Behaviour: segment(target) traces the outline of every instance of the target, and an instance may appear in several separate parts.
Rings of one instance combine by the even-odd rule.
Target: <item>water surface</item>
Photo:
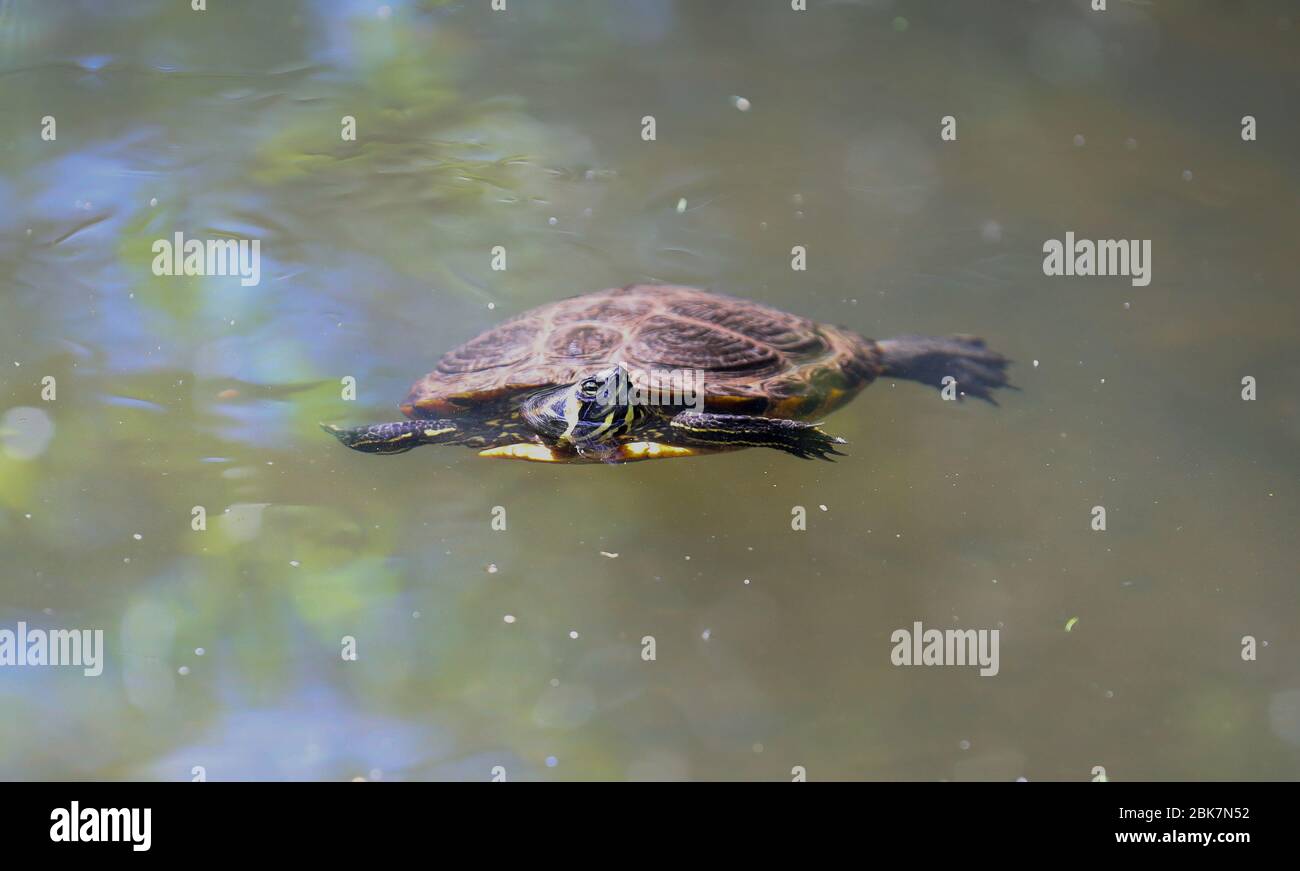
[[[45,778],[266,779],[488,779],[502,765],[510,779],[789,779],[799,765],[814,779],[1073,779],[1144,779],[1293,778],[1300,775],[1300,687],[1296,529],[1300,417],[1295,266],[1299,56],[1292,4],[1116,3],[1103,15],[1080,3],[813,2],[804,14],[776,2],[513,2],[500,14],[483,2],[222,2],[199,14],[176,2],[49,3],[2,0],[0,13],[0,395],[0,625],[103,628],[108,652],[101,678],[66,669],[0,669],[0,777]],[[562,296],[634,282],[677,282],[737,294],[870,335],[976,333],[1017,362],[1000,408],[947,402],[915,384],[880,382],[827,422],[851,453],[834,466],[761,451],[612,468],[481,461],[470,450],[426,448],[392,458],[346,452],[315,425],[391,420],[410,383],[450,348],[507,317]],[[1000,629],[1001,672],[892,666],[890,634],[913,625]],[[1071,230],[1083,237],[1151,239],[1154,279],[1044,277],[1041,245]],[[174,235],[260,239],[261,281],[153,275],[151,244]],[[809,269],[790,271],[791,246],[807,246]],[[1244,114],[1258,118],[1258,141],[1241,141]],[[957,141],[940,141],[942,116],[956,117]],[[1258,400],[1241,401],[1242,377],[1257,378]],[[1089,528],[1095,505],[1107,508],[1106,532]],[[807,531],[790,529],[794,506],[808,510]],[[1240,657],[1245,635],[1260,643],[1256,662]],[[508,270],[490,268],[496,245],[508,251]],[[344,636],[356,639],[357,661],[340,658]],[[656,117],[656,141],[641,139],[644,116]],[[43,117],[56,118],[57,139],[41,140]],[[350,114],[358,141],[339,136]]]

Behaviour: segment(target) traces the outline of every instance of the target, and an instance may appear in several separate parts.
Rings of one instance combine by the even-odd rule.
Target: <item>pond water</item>
[[[287,779],[749,779],[994,779],[1249,779],[1300,777],[1299,403],[1296,269],[1300,64],[1293,4],[1035,3],[782,2],[521,2],[244,2],[0,2],[0,627],[102,629],[103,669],[0,667],[0,778]],[[621,466],[559,466],[487,460],[450,446],[379,458],[345,450],[316,426],[396,420],[396,405],[442,353],[512,315],[565,296],[636,282],[686,284],[738,295],[868,335],[976,333],[1016,362],[998,408],[883,379],[826,422],[849,453],[832,466],[761,450]],[[1000,671],[894,665],[891,637],[914,626],[999,631]],[[1043,244],[1066,236],[1150,240],[1150,279],[1044,275]],[[260,278],[154,275],[156,239],[257,239]],[[807,269],[790,269],[795,245],[807,248]]]

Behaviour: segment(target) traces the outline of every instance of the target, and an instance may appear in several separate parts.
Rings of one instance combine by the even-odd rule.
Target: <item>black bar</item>
[[[1032,848],[1042,861],[1072,861],[1080,855],[1133,853],[1182,859],[1194,853],[1229,859],[1249,850],[1286,850],[1292,839],[1287,828],[1293,814],[1279,784],[1063,784],[816,784],[770,788],[727,784],[591,786],[563,790],[564,798],[519,790],[412,783],[318,784],[292,783],[233,784],[45,783],[5,785],[0,803],[7,855],[56,854],[65,859],[149,855],[216,858],[292,853],[298,859],[374,858],[377,847],[487,850],[497,836],[517,844],[577,846],[611,831],[639,830],[654,842],[724,838],[743,850],[747,842],[808,838],[822,847],[843,839],[862,855],[886,855],[893,846],[924,850],[926,856],[957,855],[974,848],[989,857]],[[55,842],[51,835],[63,813],[70,815],[75,800],[84,827],[88,809],[149,808],[149,850],[135,851],[128,836],[113,843]]]

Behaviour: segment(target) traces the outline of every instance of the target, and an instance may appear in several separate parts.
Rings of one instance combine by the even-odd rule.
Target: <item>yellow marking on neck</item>
[[[572,435],[580,420],[581,403],[575,391],[570,391],[565,397],[564,416],[568,426],[558,439],[565,444],[573,442]]]
[[[423,436],[427,438],[432,438],[444,434],[455,431],[456,427],[445,427],[438,429],[425,429],[423,432]]]
[[[477,453],[481,457],[518,459],[536,462],[566,462],[565,458],[557,454],[546,446],[532,443],[516,443],[484,450]]]
[[[589,438],[592,440],[599,440],[601,436],[607,432],[612,425],[615,412],[611,411],[604,419],[600,426],[591,432]]]

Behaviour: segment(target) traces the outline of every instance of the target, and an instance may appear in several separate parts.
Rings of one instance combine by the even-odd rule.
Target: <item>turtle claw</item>
[[[848,456],[843,452],[837,450],[834,446],[848,444],[843,438],[829,435],[815,425],[807,425],[807,428],[799,429],[792,440],[791,445],[785,450],[803,459],[819,459],[834,463],[832,456]]]

